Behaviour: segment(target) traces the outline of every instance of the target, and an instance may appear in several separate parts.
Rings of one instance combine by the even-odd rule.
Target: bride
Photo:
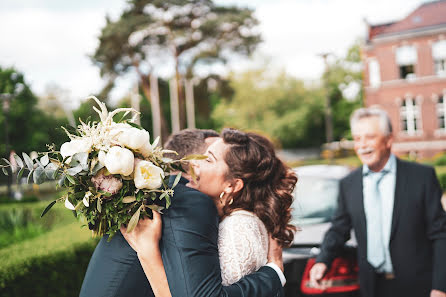
[[[205,154],[209,158],[192,163],[196,179],[191,181],[186,185],[207,194],[215,202],[220,218],[218,245],[223,286],[237,282],[242,277],[255,271],[267,263],[268,249],[279,248],[291,244],[294,236],[295,228],[290,222],[291,216],[292,192],[297,181],[296,175],[277,158],[272,143],[264,137],[254,133],[246,133],[231,129],[224,129],[220,138],[210,145]],[[145,273],[156,296],[171,296],[159,248],[159,241],[161,237],[161,216],[155,212],[153,220],[141,220],[133,233],[126,233],[123,227],[121,231],[128,242],[137,253]]]

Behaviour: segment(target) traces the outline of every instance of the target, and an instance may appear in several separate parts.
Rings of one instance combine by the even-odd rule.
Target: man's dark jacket
[[[418,297],[428,296],[432,288],[446,292],[446,214],[441,205],[442,192],[433,168],[418,164],[407,162],[397,159],[397,163],[394,206],[391,229],[389,248],[397,286],[400,288],[399,292],[395,292],[395,296]],[[362,297],[377,297],[374,292],[376,275],[374,269],[367,261],[367,230],[363,199],[363,185],[362,168],[359,168],[343,179],[340,184],[339,204],[330,229],[325,236],[317,262],[323,262],[329,265],[350,236],[350,231],[352,227],[357,238],[358,248],[359,279]]]
[[[277,273],[270,267],[263,267],[258,271],[243,278],[238,282],[230,286],[222,287],[221,282],[221,275],[217,245],[218,239],[218,215],[217,210],[211,198],[195,190],[185,186],[187,180],[182,178],[176,187],[170,208],[162,214],[163,224],[163,233],[160,245],[163,261],[171,292],[173,297],[247,296],[260,297],[283,296],[283,289]],[[80,297],[142,297],[153,296],[149,283],[134,251],[127,243],[119,232],[109,243],[106,237],[101,239],[90,261],[81,290]],[[173,176],[169,183],[173,182]]]

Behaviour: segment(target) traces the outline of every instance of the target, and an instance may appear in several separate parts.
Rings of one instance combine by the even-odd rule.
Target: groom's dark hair
[[[179,155],[173,154],[165,154],[166,156],[177,160],[191,154],[201,154],[205,152],[206,146],[206,139],[212,137],[219,137],[219,135],[216,131],[209,129],[190,129],[185,129],[171,135],[166,142],[164,146],[165,149],[176,151]]]

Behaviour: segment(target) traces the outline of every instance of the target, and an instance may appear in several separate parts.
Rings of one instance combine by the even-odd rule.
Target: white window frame
[[[375,58],[370,58],[368,62],[369,78],[369,83],[371,87],[379,87],[381,83],[380,69],[380,65],[377,59]]]
[[[434,42],[432,45],[432,55],[434,63],[434,70],[436,75],[441,76],[446,76],[446,40],[441,40]]]
[[[446,132],[446,89],[439,97],[436,98],[436,105],[437,123],[437,131],[442,132]],[[439,127],[440,117],[441,116],[443,116],[443,126],[445,127]],[[441,95],[442,96],[443,102],[440,102],[440,97]]]
[[[423,129],[422,128],[420,101],[415,98],[411,97],[406,97],[401,103],[400,110],[401,128],[401,132],[402,132],[410,136],[416,136],[421,134]],[[407,123],[407,130],[403,130],[403,125],[404,119]]]

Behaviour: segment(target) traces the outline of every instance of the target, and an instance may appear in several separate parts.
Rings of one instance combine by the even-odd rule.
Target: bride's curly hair
[[[224,129],[221,134],[224,141],[229,147],[225,154],[224,159],[229,169],[226,175],[226,179],[239,178],[244,181],[244,186],[242,190],[232,197],[234,202],[230,205],[226,204],[223,211],[226,216],[235,209],[243,209],[255,213],[264,224],[268,232],[283,246],[288,246],[292,243],[296,229],[294,225],[290,224],[291,216],[291,205],[293,201],[293,197],[292,193],[297,181],[297,177],[293,170],[288,167],[277,157],[272,143],[266,138],[254,133],[247,133],[233,129]]]

